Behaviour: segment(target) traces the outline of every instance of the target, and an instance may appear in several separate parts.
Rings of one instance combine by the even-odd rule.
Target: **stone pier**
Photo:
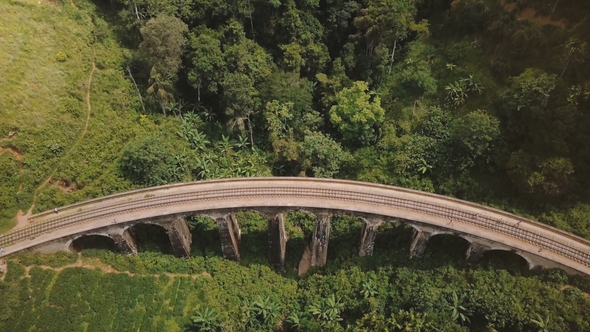
[[[284,225],[284,218],[283,214],[279,214],[272,218],[268,218],[268,233],[269,255],[269,264],[277,269],[282,270],[284,269],[285,261],[286,244],[287,238]]]
[[[166,222],[161,224],[166,230],[168,235],[174,252],[177,257],[182,257],[186,258],[190,257],[191,251],[192,235],[189,228],[185,217],[178,217]]]
[[[475,242],[471,242],[471,243],[466,253],[466,261],[468,264],[472,264],[476,262],[483,257],[484,253],[492,249],[488,246]]]
[[[410,258],[416,257],[418,258],[422,257],[426,248],[428,241],[433,234],[431,232],[415,228],[412,242],[410,248]]]
[[[216,221],[220,234],[221,245],[224,258],[236,261],[240,261],[239,246],[241,238],[241,232],[236,218],[233,213],[224,216],[216,218]]]
[[[382,220],[376,218],[368,219],[362,218],[364,222],[363,227],[361,233],[361,238],[359,248],[359,257],[369,256],[373,255],[374,248],[374,244],[378,229],[378,227],[382,224]]]
[[[138,253],[137,245],[132,233],[132,229],[115,228],[117,229],[111,229],[108,236],[113,239],[119,250],[122,254],[127,255],[137,255]]]
[[[309,245],[310,259],[310,266],[324,266],[327,262],[328,245],[329,241],[330,221],[332,214],[328,212],[321,212],[315,214],[316,218],[316,222],[313,234]]]

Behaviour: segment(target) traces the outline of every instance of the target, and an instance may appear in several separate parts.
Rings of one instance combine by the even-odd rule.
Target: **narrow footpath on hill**
[[[29,278],[31,277],[29,273],[32,267],[38,267],[44,270],[52,270],[59,273],[65,269],[72,268],[82,268],[94,270],[99,270],[103,273],[122,274],[126,274],[131,277],[138,276],[153,276],[157,278],[163,275],[172,278],[191,278],[194,280],[200,277],[212,277],[208,272],[204,272],[197,274],[168,273],[156,274],[139,274],[127,271],[120,271],[105,263],[98,259],[88,258],[83,259],[80,255],[78,259],[75,263],[68,264],[61,267],[53,267],[45,265],[31,265],[25,267],[25,275],[21,278]],[[7,272],[7,262],[3,258],[0,262],[0,268],[4,273],[0,279],[3,282]],[[17,261],[16,259],[12,259],[12,261]]]
[[[70,155],[85,136],[88,130],[89,125],[92,112],[91,95],[91,87],[93,76],[96,70],[96,47],[93,43],[93,58],[92,65],[86,87],[86,92],[87,114],[84,129],[72,146],[64,155],[57,164],[47,179],[36,188],[33,195],[33,201],[31,206],[25,215],[20,209],[16,216],[17,220],[17,224],[15,229],[21,228],[25,226],[29,223],[29,218],[33,215],[33,210],[37,200],[38,192],[50,182],[60,166],[62,161],[66,159]],[[75,6],[72,1],[72,5]]]

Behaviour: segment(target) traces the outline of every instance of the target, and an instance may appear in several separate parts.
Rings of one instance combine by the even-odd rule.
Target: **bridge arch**
[[[114,239],[106,234],[82,234],[84,235],[77,236],[68,241],[68,244],[66,244],[70,251],[80,252],[86,249],[103,249],[105,248],[112,251],[119,251],[116,243]],[[91,242],[89,247],[88,242]]]
[[[530,270],[538,266],[538,264],[531,258],[526,255],[527,254],[520,253],[514,250],[508,249],[489,249],[482,255],[481,259],[484,260],[484,259],[491,260],[495,258],[500,258],[505,262],[507,258],[517,258],[519,262],[517,264]]]
[[[465,255],[472,244],[472,242],[459,234],[448,232],[440,232],[430,236],[427,244],[425,250],[435,257],[447,256],[453,259],[465,259]]]
[[[174,254],[173,246],[170,242],[168,233],[166,227],[165,227],[159,223],[146,221],[147,222],[140,221],[126,227],[126,231],[131,234],[137,246],[138,252],[157,251],[166,254]]]
[[[316,251],[315,264],[324,265],[323,253],[327,248],[326,235],[329,235],[329,220],[324,216],[342,211],[370,215],[376,218],[395,218],[408,221],[424,239],[429,227],[432,232],[448,232],[465,235],[472,239],[472,243],[493,248],[497,244],[505,248],[510,248],[528,257],[532,263],[546,267],[560,267],[569,272],[590,275],[590,242],[566,232],[499,210],[456,199],[402,188],[359,182],[325,179],[297,178],[244,178],[184,183],[138,190],[87,201],[60,208],[57,215],[49,211],[33,216],[35,223],[0,236],[0,247],[5,249],[6,254],[37,246],[66,237],[91,231],[98,228],[109,228],[115,217],[119,224],[158,219],[174,224],[173,220],[195,214],[216,215],[216,221],[222,228],[228,225],[231,213],[245,209],[281,211],[302,209],[310,211],[318,216],[310,248]],[[178,230],[184,227],[180,221],[169,229],[168,235],[182,247],[190,240],[186,234]],[[278,221],[277,233],[281,233]]]

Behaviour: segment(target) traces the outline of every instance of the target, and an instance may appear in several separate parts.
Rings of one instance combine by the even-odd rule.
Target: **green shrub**
[[[64,62],[66,61],[68,57],[66,53],[62,51],[59,51],[56,55],[55,59],[59,62]]]

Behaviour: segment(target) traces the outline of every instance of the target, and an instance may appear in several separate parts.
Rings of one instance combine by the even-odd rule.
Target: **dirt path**
[[[92,69],[89,76],[86,96],[87,106],[87,115],[86,122],[84,130],[70,151],[71,152],[74,148],[84,137],[87,132],[89,125],[90,117],[92,112],[91,95],[91,85],[94,74],[96,70],[96,47],[97,46],[93,45],[93,54]]]
[[[530,7],[526,7],[516,14],[517,20],[528,20],[541,25],[551,25],[558,26],[564,29],[568,30],[568,23],[562,20],[552,20],[550,16],[546,16],[538,15],[535,9]],[[507,3],[507,0],[501,0],[501,3],[506,10],[510,11],[516,6],[516,2]],[[571,27],[570,31],[576,30],[577,28],[582,22],[578,22]]]
[[[37,200],[39,190],[46,186],[50,182],[57,171],[60,165],[61,161],[67,158],[79,143],[85,136],[88,130],[90,120],[92,112],[91,95],[91,87],[93,76],[96,70],[96,47],[97,46],[93,45],[93,55],[92,68],[88,78],[86,95],[87,109],[87,113],[84,130],[83,130],[78,138],[72,146],[68,151],[61,159],[48,178],[35,189],[33,196],[33,202],[26,214],[28,216],[32,215],[32,211],[34,207]],[[22,219],[17,223],[17,228],[21,223]],[[18,212],[22,215],[24,213],[21,211]],[[29,219],[24,219],[26,222]],[[72,0],[72,4],[75,5]],[[17,221],[18,219],[18,213],[17,215]]]
[[[74,263],[63,266],[57,268],[45,265],[34,265],[25,267],[25,277],[30,277],[29,271],[33,267],[38,267],[44,270],[52,270],[58,272],[60,272],[68,268],[75,268],[98,269],[104,273],[126,274],[133,277],[137,274],[126,271],[119,271],[115,269],[111,266],[104,263],[97,259],[88,259],[85,263],[81,258],[77,258],[79,259]]]
[[[12,147],[6,148],[4,148],[0,147],[0,155],[4,153],[4,152],[8,152],[12,154],[21,164],[20,168],[22,171],[22,166],[23,154],[17,149]]]
[[[131,277],[138,276],[145,276],[150,275],[158,278],[163,275],[173,278],[182,277],[191,278],[195,280],[200,277],[212,277],[207,271],[199,274],[162,273],[163,274],[138,274],[127,271],[121,271],[117,270],[110,265],[104,263],[98,259],[90,258],[83,259],[80,256],[75,263],[70,264],[57,268],[45,265],[34,265],[25,267],[25,276],[22,278],[29,278],[30,276],[29,272],[32,267],[38,267],[44,270],[52,270],[58,272],[60,272],[68,268],[84,268],[93,270],[98,269],[103,273],[108,274],[108,273],[117,274],[126,274]],[[0,260],[0,267],[5,273],[7,270],[7,266],[5,260]],[[0,279],[0,280],[4,280],[6,273]]]
[[[17,221],[17,225],[13,228],[15,229],[22,228],[29,224],[31,216],[32,216],[32,209],[29,209],[25,215],[22,211],[23,210],[19,210],[17,213],[16,217]]]

